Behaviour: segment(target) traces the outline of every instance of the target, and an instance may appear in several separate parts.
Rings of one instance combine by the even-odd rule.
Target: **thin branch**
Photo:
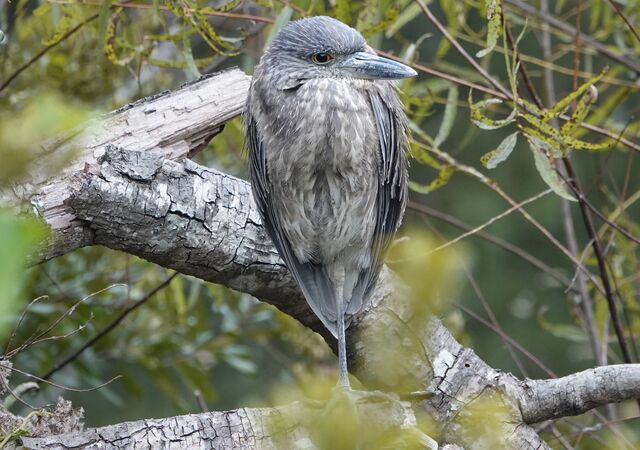
[[[424,3],[420,0],[414,0],[428,19],[457,50],[467,61],[471,66],[475,69],[496,89],[504,95],[511,98],[511,93],[497,80],[490,74],[470,55],[466,51],[448,31],[445,26],[441,23]]]
[[[96,14],[91,16],[78,24],[63,34],[61,37],[51,44],[44,47],[38,52],[32,56],[32,58],[10,75],[0,86],[0,92],[1,92],[24,71],[27,69],[37,61],[49,51],[70,37],[88,23],[98,18],[100,14]]]
[[[542,261],[521,248],[485,231],[478,231],[474,236],[484,239],[521,258],[551,277],[564,286],[570,286],[571,280],[549,266]],[[473,228],[457,218],[430,207],[413,201],[409,201],[407,206],[410,209],[440,220],[465,231],[469,231]]]
[[[624,13],[620,8],[615,2],[614,0],[608,0],[609,3],[616,12],[623,20],[629,29],[639,42],[640,42],[640,36]]]
[[[507,341],[548,375],[554,379],[558,376],[534,355],[507,334],[501,329],[496,327],[491,323],[477,314],[472,310],[456,302],[455,306],[465,313],[484,325],[499,335],[502,339]]]
[[[574,27],[551,15],[543,14],[539,9],[524,1],[520,0],[504,0],[504,3],[513,7],[525,13],[524,15],[529,18],[534,17],[540,20],[547,22],[555,28],[572,38],[575,36],[576,31]],[[581,40],[593,48],[599,53],[616,62],[632,70],[638,75],[640,75],[640,64],[632,60],[627,55],[620,55],[610,50],[608,47],[587,35],[581,32]]]
[[[596,365],[604,365],[607,363],[605,354],[601,350],[598,333],[595,325],[593,308],[594,302],[587,285],[585,276],[580,272],[576,270],[574,278],[572,279],[571,286],[576,282],[579,295],[580,306],[582,311],[582,319],[589,341]],[[579,252],[574,223],[571,211],[571,207],[568,200],[561,198],[561,204],[562,222],[565,234],[567,245],[572,254],[577,257]],[[555,84],[553,74],[549,67],[545,66],[543,70],[543,78],[545,89],[546,103],[550,106],[556,104]],[[551,42],[551,36],[549,30],[549,25],[547,21],[542,21],[541,27],[542,31],[541,42],[543,56],[547,61],[551,56],[552,51]],[[540,5],[545,17],[551,17],[548,11],[548,0],[542,0]],[[581,257],[580,262],[585,261]]]
[[[56,383],[50,381],[14,367],[8,366],[3,366],[6,368],[17,373],[19,373],[27,377],[63,390],[74,392],[78,392],[82,393],[94,391],[106,386],[116,380],[121,378],[123,376],[118,375],[101,384],[91,388],[82,389],[80,388],[73,388]]]
[[[45,380],[49,379],[52,375],[63,368],[74,360],[86,350],[94,345],[111,331],[130,314],[145,303],[157,293],[169,285],[171,281],[180,273],[176,272],[149,292],[139,300],[125,309],[111,322],[101,331],[83,345],[61,361],[57,363],[47,372],[41,378]]]
[[[440,150],[415,141],[417,145],[423,145],[425,149],[433,153],[444,162],[454,167],[458,170],[475,178],[502,197],[507,203],[513,207],[517,207],[517,202],[513,199],[493,181],[488,178],[473,167],[462,164],[450,155]],[[594,284],[595,288],[604,293],[602,288],[580,261],[541,224],[534,218],[523,208],[519,208],[518,210],[524,218],[532,224],[536,228],[556,247],[568,258],[572,261],[575,266],[586,275],[589,280]]]
[[[243,20],[248,20],[272,24],[274,20],[270,18],[261,16],[230,12],[214,11],[204,11],[200,13],[205,16],[216,17],[222,17]],[[111,7],[119,7],[137,9],[154,10],[159,9],[163,11],[171,11],[168,7],[161,5],[138,3],[116,2],[112,2]],[[87,5],[88,6],[100,7],[103,3],[84,0],[79,2],[75,0],[50,0],[54,3],[59,4]],[[188,7],[187,12],[195,12],[196,10]]]
[[[389,53],[377,49],[373,49],[380,55],[408,65],[418,71],[423,73],[441,78],[459,85],[468,87],[472,89],[505,99],[509,100],[504,94],[487,86],[472,82],[448,73],[433,69],[421,64],[406,61],[399,57]]]
[[[552,191],[550,188],[526,199],[513,205],[509,208],[501,213],[494,216],[482,224],[435,248],[428,253],[434,253],[457,243],[465,238],[475,234],[499,220],[515,211],[521,211],[523,207],[551,193]]]

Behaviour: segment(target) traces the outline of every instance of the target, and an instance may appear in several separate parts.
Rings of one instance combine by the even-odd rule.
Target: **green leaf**
[[[483,57],[492,51],[495,47],[502,32],[502,13],[501,0],[485,0],[488,20],[487,44],[486,48],[477,52],[475,56],[479,58]]]
[[[487,169],[494,169],[497,165],[506,160],[513,150],[517,142],[518,130],[504,138],[503,140],[496,149],[487,153],[481,157],[481,162]]]
[[[35,9],[33,11],[33,15],[36,17],[41,17],[50,12],[52,4],[49,2],[44,2],[39,6]]]
[[[608,69],[604,69],[597,75],[596,75],[581,85],[574,91],[570,93],[557,102],[556,105],[545,113],[543,117],[543,121],[549,121],[553,118],[555,118],[562,114],[570,105],[574,101],[581,96],[593,85],[599,81],[606,73]]]
[[[458,89],[456,85],[452,85],[449,89],[447,100],[443,116],[443,119],[437,134],[432,145],[437,148],[446,140],[449,135],[456,117],[458,97]]]
[[[595,86],[591,85],[587,91],[579,99],[569,121],[565,122],[560,129],[561,134],[569,136],[585,118],[589,111],[590,107],[595,100],[596,102],[598,94]]]
[[[447,25],[447,29],[451,35],[456,35],[463,26],[466,19],[464,11],[465,9],[464,2],[460,2],[448,0],[440,0],[439,5],[445,16],[445,22]],[[436,59],[444,58],[451,47],[451,43],[446,39],[441,39],[436,54]]]
[[[420,163],[428,166],[437,170],[441,170],[442,166],[438,161],[438,160],[433,157],[423,148],[416,145],[412,145],[411,151],[412,157]]]
[[[492,119],[486,116],[483,112],[489,105],[502,104],[502,100],[495,98],[491,98],[479,101],[474,104],[472,97],[472,91],[470,88],[469,92],[468,101],[471,112],[471,119],[478,128],[485,130],[493,130],[501,128],[511,123],[515,120],[517,112],[515,109],[511,112],[507,118],[500,120]]]
[[[106,39],[106,33],[109,20],[109,16],[112,3],[112,0],[103,0],[100,10],[98,21],[98,40],[103,46]]]
[[[427,185],[423,185],[413,181],[409,181],[409,189],[415,192],[423,194],[427,194],[432,192],[437,189],[447,184],[455,171],[455,166],[447,165],[440,169],[436,178],[432,182]]]
[[[564,182],[560,178],[547,155],[549,154],[553,154],[553,151],[548,143],[541,140],[533,136],[528,135],[527,138],[532,152],[534,156],[535,166],[543,180],[556,194],[570,201],[577,201]]]
[[[387,29],[385,33],[385,38],[390,38],[405,25],[412,20],[421,13],[420,7],[417,3],[413,2],[410,5],[402,11],[391,25]]]
[[[547,320],[544,315],[548,308],[544,307],[540,309],[537,315],[537,320],[542,329],[549,332],[551,334],[556,337],[577,343],[586,343],[588,340],[584,330],[577,326],[569,324],[561,324],[553,323]]]
[[[0,260],[0,340],[11,324],[12,315],[23,302],[23,287],[26,275],[26,264],[27,258],[36,248],[46,235],[46,228],[42,223],[32,219],[25,219],[17,217],[12,211],[0,211],[0,255],[4,256]]]
[[[185,33],[185,36],[182,43],[181,53],[183,57],[186,64],[185,72],[189,75],[195,78],[199,77],[201,74],[198,68],[194,59],[191,47],[191,41]]]
[[[272,41],[283,26],[287,24],[290,21],[293,11],[292,7],[286,6],[278,15],[270,31],[265,43],[265,49],[269,47]]]

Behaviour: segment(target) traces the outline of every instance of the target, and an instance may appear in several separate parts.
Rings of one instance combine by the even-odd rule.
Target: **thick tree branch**
[[[527,380],[521,383],[525,394],[520,403],[523,419],[528,423],[535,423],[550,419],[581,414],[596,407],[611,403],[640,398],[640,364],[623,364],[597,367],[557,379],[541,380]]]
[[[88,143],[78,161],[55,180],[41,180],[22,191],[52,227],[54,240],[41,259],[69,252],[81,245],[102,245],[139,256],[166,267],[251,294],[279,308],[323,335],[330,345],[336,345],[308,307],[266,235],[252,201],[248,183],[182,158],[201,146],[229,119],[241,111],[249,81],[240,71],[229,71],[187,86],[178,91],[138,103],[109,116],[99,138]],[[414,400],[410,407],[417,414],[428,414],[438,426],[438,441],[460,444],[471,449],[483,445],[489,448],[495,436],[504,436],[506,447],[521,449],[548,448],[528,423],[580,413],[608,401],[619,401],[637,396],[638,372],[637,366],[611,366],[557,380],[523,381],[486,365],[472,350],[462,347],[438,320],[422,307],[408,302],[405,287],[385,268],[369,305],[350,327],[348,339],[353,371],[367,389],[407,392],[426,391],[432,395]],[[500,418],[492,419],[486,436],[465,434],[465,425],[476,406],[490,400],[501,412]],[[542,401],[552,389],[556,399],[561,391],[569,406],[563,409]],[[607,376],[620,382],[609,384],[589,379],[589,373],[601,380],[607,368]],[[147,118],[161,110],[166,112],[153,120]],[[257,435],[249,427],[242,432]],[[69,234],[82,239],[68,239]]]
[[[36,262],[52,258],[83,246],[93,244],[92,237],[88,228],[77,222],[64,203],[69,197],[72,177],[94,165],[104,152],[106,144],[130,147],[143,151],[154,149],[168,159],[179,161],[194,154],[205,147],[212,137],[221,131],[227,121],[241,113],[246,99],[250,78],[240,70],[235,69],[215,74],[187,84],[175,91],[167,91],[126,106],[93,122],[75,134],[45,144],[39,153],[38,161],[22,184],[14,186],[10,191],[0,191],[0,205],[26,204],[26,209],[33,210],[48,223],[53,233],[53,238],[34,260]],[[55,177],[50,178],[46,169],[58,155],[68,155],[70,151],[79,153],[77,158]]]
[[[276,450],[286,448],[311,450],[317,448],[314,444],[319,427],[314,422],[323,414],[345,412],[321,402],[305,402],[274,408],[244,408],[222,412],[211,412],[180,416],[164,419],[148,419],[42,438],[22,438],[23,446],[28,449],[108,448],[126,449],[133,448],[210,449],[245,449]],[[438,450],[437,443],[417,429],[415,417],[409,405],[398,401],[386,401],[365,396],[360,399],[355,399],[353,404],[359,414],[371,418],[371,422],[359,425],[363,428],[360,444],[364,447],[382,436],[388,437],[389,433],[395,434],[394,447],[399,450],[406,448],[415,448],[415,442],[422,444],[420,448]],[[382,407],[387,414],[371,416],[372,410],[379,411]],[[341,436],[333,436],[334,442],[344,443]],[[438,447],[443,450],[454,450],[460,447]]]

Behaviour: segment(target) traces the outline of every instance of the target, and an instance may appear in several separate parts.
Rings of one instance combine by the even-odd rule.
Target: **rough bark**
[[[247,77],[239,71],[231,71],[188,85],[179,91],[143,101],[110,115],[111,126],[96,145],[87,145],[82,161],[51,182],[34,183],[27,196],[54,230],[54,242],[48,246],[41,260],[70,251],[81,245],[102,245],[134,254],[161,265],[254,295],[259,300],[269,302],[322,334],[331,346],[336,344],[309,309],[262,228],[246,182],[181,158],[200,146],[223,125],[223,121],[238,113],[246,95]],[[410,396],[412,415],[432,417],[439,442],[460,444],[466,448],[490,448],[496,435],[501,437],[508,448],[527,449],[549,448],[528,424],[583,412],[598,405],[639,397],[640,365],[600,367],[556,380],[520,380],[487,365],[472,350],[462,347],[437,319],[407,300],[406,288],[385,268],[369,305],[348,330],[351,369],[367,389],[408,392],[427,392],[428,396]],[[158,111],[158,101],[164,99],[172,111],[182,110],[180,146],[159,146],[143,139],[140,146],[135,136],[147,136],[142,125],[132,137],[118,127],[134,127],[120,116],[139,111],[129,121],[145,120],[147,110]],[[489,403],[498,416],[484,418],[488,431],[481,436],[469,432],[465,424],[478,419],[477,409],[484,410]],[[146,437],[156,436],[178,445],[177,434],[159,434],[142,422],[120,428],[108,428],[126,433],[142,428]],[[167,419],[171,429],[193,429],[192,417]],[[241,428],[248,438],[268,442],[258,426]],[[58,438],[71,445],[74,439],[90,439],[103,429]],[[203,122],[199,104],[215,105],[206,113],[217,118],[208,126]],[[188,435],[207,448],[207,435],[200,432]],[[152,121],[150,133],[176,124]],[[249,410],[210,414],[221,419]],[[181,101],[192,101],[193,92],[198,92],[198,100],[181,110]],[[32,445],[45,445],[44,440],[24,440]],[[251,410],[254,415],[270,414],[271,410]],[[190,131],[190,115],[197,126]],[[215,448],[236,448],[232,444]]]
[[[332,410],[328,411],[322,403],[309,404],[297,403],[277,408],[244,408],[223,412],[212,412],[180,416],[163,419],[148,419],[42,438],[22,438],[22,445],[28,449],[110,448],[217,449],[254,449],[269,450],[292,449],[309,450],[316,449],[318,427],[314,425],[320,414],[338,411]],[[364,444],[380,435],[399,430],[393,447],[400,450],[418,442],[421,448],[438,450],[437,443],[416,429],[415,417],[408,404],[393,401],[383,407],[386,414],[376,416],[373,423],[363,424]],[[381,403],[358,401],[356,405],[359,414],[370,417],[372,408],[379,411]],[[334,442],[341,441],[342,436],[334,436]]]
[[[251,78],[239,70],[235,69],[205,77],[185,85],[175,91],[167,91],[125,106],[101,118],[96,119],[78,131],[44,144],[39,153],[38,162],[20,185],[16,185],[9,191],[0,191],[0,205],[18,205],[36,212],[50,226],[54,235],[35,260],[46,260],[92,243],[92,237],[87,227],[80,223],[64,204],[68,198],[72,184],[70,178],[96,163],[103,154],[106,144],[135,148],[140,151],[155,150],[168,159],[179,161],[195,153],[205,147],[212,137],[221,131],[227,121],[242,112]],[[48,177],[46,167],[56,160],[56,155],[67,155],[71,153],[78,154],[74,161],[53,178]]]

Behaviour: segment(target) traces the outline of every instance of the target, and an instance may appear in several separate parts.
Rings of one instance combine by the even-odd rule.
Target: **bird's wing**
[[[407,165],[405,155],[405,149],[407,140],[406,119],[399,100],[396,95],[394,87],[390,83],[367,90],[378,135],[380,155],[379,175],[374,234],[371,248],[372,264],[360,272],[347,313],[354,314],[361,309],[363,301],[369,296],[374,287],[383,263],[384,255],[401,223],[407,199]]]
[[[273,205],[265,148],[256,124],[255,119],[248,111],[245,115],[246,137],[246,145],[249,151],[250,169],[250,177],[255,201],[263,220],[263,224],[285,264],[301,289],[310,307],[330,332],[335,336],[337,335],[336,325],[337,313],[335,290],[324,269],[319,265],[312,262],[301,263],[295,255],[287,238],[284,233],[279,216]]]

